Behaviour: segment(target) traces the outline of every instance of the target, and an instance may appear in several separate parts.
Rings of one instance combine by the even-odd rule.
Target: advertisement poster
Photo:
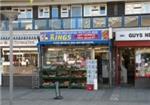
[[[97,60],[87,60],[86,63],[87,61],[86,65],[87,63],[87,84],[93,84],[94,88],[94,90],[97,90],[98,88],[97,75]]]

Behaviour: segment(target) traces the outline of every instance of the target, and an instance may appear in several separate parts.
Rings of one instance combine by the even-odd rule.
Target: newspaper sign
[[[97,81],[97,60],[87,60],[87,64],[86,62],[87,66],[87,84],[93,84],[94,88],[94,90],[97,90],[98,88],[97,84],[98,86]]]

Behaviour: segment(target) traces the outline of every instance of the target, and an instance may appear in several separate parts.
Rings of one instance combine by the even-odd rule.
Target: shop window
[[[39,7],[38,10],[38,17],[41,18],[49,18],[50,16],[50,8],[48,7]]]
[[[72,5],[71,8],[71,17],[82,17],[82,6],[80,5]]]
[[[145,15],[141,17],[141,25],[144,26],[150,26],[150,15]]]
[[[135,57],[136,61],[135,59],[136,65],[136,77],[145,77],[149,78],[150,76],[150,49],[148,48],[140,48],[136,50],[136,59]]]
[[[125,17],[125,21],[124,24],[125,22],[125,27],[137,27],[138,25],[138,16],[127,16]]]
[[[48,48],[46,52],[45,53],[44,59],[43,57],[45,63],[44,66],[51,65],[57,65],[65,63],[69,65],[67,66],[73,66],[73,63],[75,67],[76,65],[78,69],[81,69],[82,67],[83,66],[79,64],[81,64],[81,60],[84,56],[84,58],[89,58],[91,57],[91,53],[89,49],[81,48],[67,49],[69,48]]]

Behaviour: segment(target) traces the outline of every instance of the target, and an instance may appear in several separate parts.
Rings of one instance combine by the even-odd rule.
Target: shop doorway
[[[120,69],[120,78],[121,76],[120,80],[121,79],[120,81],[123,86],[123,84],[126,85],[124,84],[128,85],[126,84],[130,85],[134,85],[135,79],[135,49],[133,48],[121,48],[120,51],[120,65],[119,63],[120,67],[119,65]]]
[[[95,51],[95,59],[97,59],[97,70],[98,80],[99,88],[101,88],[101,87],[109,85],[109,65],[108,52],[108,48],[106,47],[107,48],[103,48],[103,50],[101,49],[100,51],[96,50]]]

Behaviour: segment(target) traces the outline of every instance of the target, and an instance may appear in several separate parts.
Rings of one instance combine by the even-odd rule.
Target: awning
[[[48,41],[38,42],[37,46],[38,45],[41,45],[39,46],[46,45],[109,45],[109,41],[107,40],[103,40],[101,41]]]

